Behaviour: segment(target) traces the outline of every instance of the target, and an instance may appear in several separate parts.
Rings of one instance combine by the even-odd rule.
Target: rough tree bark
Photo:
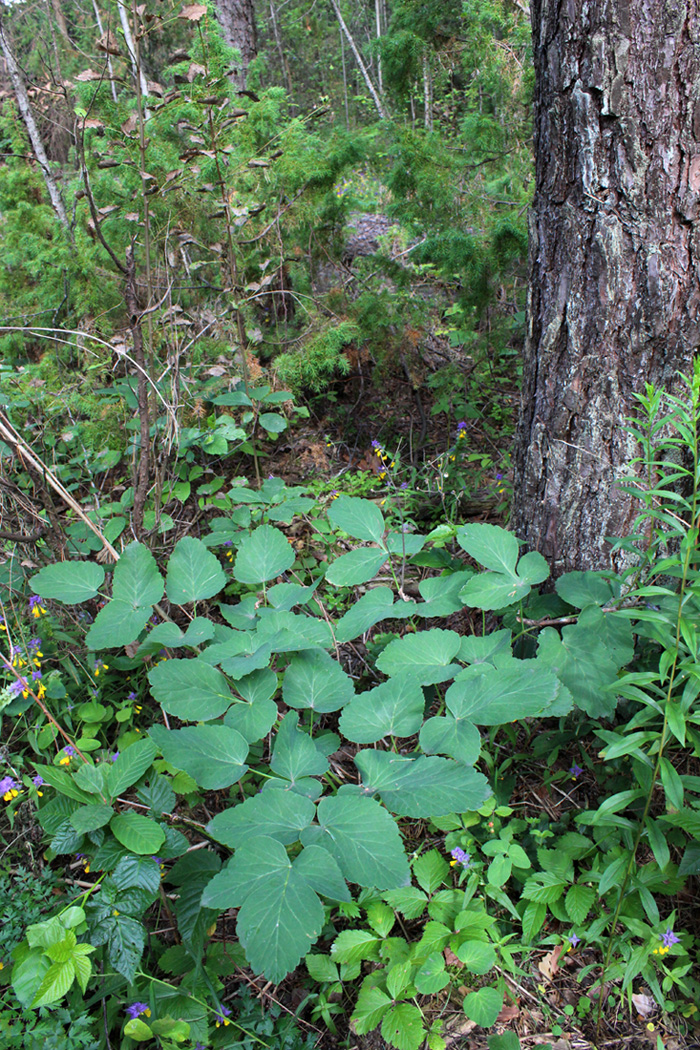
[[[639,506],[614,487],[615,479],[628,474],[636,448],[622,426],[635,407],[633,395],[648,381],[671,390],[677,386],[677,370],[688,371],[700,342],[700,92],[700,0],[531,0],[536,74],[535,123],[536,185],[530,220],[530,285],[521,418],[516,447],[513,528],[532,547],[546,554],[556,574],[572,569],[609,567],[612,561],[604,537],[628,534]]]
[[[245,89],[248,67],[257,52],[257,35],[253,0],[216,0],[217,17],[226,43],[237,50],[241,57],[240,63],[230,77],[239,89]]]

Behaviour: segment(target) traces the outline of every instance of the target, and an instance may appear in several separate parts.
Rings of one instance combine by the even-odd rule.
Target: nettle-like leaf
[[[394,677],[370,690],[355,697],[344,710],[339,723],[340,730],[347,739],[357,743],[374,743],[386,736],[409,737],[418,732],[424,716],[425,700],[422,687],[412,672]]]
[[[114,570],[112,592],[112,598],[104,608],[100,610],[86,636],[87,645],[94,650],[119,647],[132,643],[144,628],[152,612],[152,606],[160,600],[163,594],[163,581],[151,551],[141,543],[133,542],[126,547]]]
[[[261,525],[242,541],[237,554],[233,572],[235,579],[244,584],[259,584],[275,578],[291,568],[295,559],[294,550],[281,531],[269,525]]]
[[[362,775],[362,790],[369,794],[378,794],[389,810],[397,815],[417,817],[441,816],[451,812],[462,812],[478,809],[491,794],[488,782],[482,774],[446,758],[421,756],[417,758],[402,757],[391,752],[364,750],[355,755],[355,763]]]
[[[384,586],[370,588],[341,618],[336,625],[335,632],[336,640],[341,644],[356,638],[384,619],[390,618],[394,599],[392,590]]]
[[[166,838],[162,828],[153,820],[139,813],[130,810],[113,816],[110,825],[110,829],[119,843],[132,853],[140,855],[155,855]]]
[[[120,750],[118,757],[108,768],[106,772],[106,787],[111,798],[115,798],[138,781],[151,766],[157,750],[149,738],[137,741],[128,747]]]
[[[300,836],[304,845],[321,845],[334,856],[344,877],[351,882],[380,889],[390,889],[410,883],[410,874],[397,825],[388,812],[378,803],[344,786],[335,796],[323,798],[318,804],[317,813],[318,826],[307,827]]]
[[[303,853],[292,863],[283,845],[275,839],[261,835],[239,847],[230,863],[208,883],[202,896],[202,905],[218,910],[239,907],[236,927],[238,936],[252,968],[277,984],[293,970],[320,934],[324,919],[324,910],[318,895],[309,881],[307,868],[301,860]],[[314,853],[315,878],[321,874],[324,850],[320,849]]]
[[[223,675],[202,658],[166,660],[157,664],[148,674],[152,695],[167,713],[186,721],[208,721],[221,716],[233,702],[233,698]]]
[[[457,540],[466,552],[489,571],[470,578],[458,595],[464,604],[487,611],[503,608],[522,600],[528,595],[533,585],[543,582],[550,574],[549,566],[541,554],[533,551],[519,559],[519,544],[515,536],[498,526],[476,523],[472,523],[462,527],[457,534]]]
[[[353,682],[336,661],[324,649],[313,649],[301,653],[292,658],[284,676],[283,689],[283,699],[288,706],[297,709],[310,708],[320,713],[334,712],[345,706],[355,696]]]
[[[390,677],[410,672],[421,685],[432,685],[448,680],[461,670],[460,666],[451,662],[458,654],[461,642],[460,636],[454,631],[435,628],[430,630],[406,635],[389,643],[377,660],[377,668]]]
[[[382,543],[386,527],[383,515],[375,503],[369,500],[342,495],[333,502],[328,512],[328,516],[333,524],[354,538],[376,543]]]
[[[236,730],[226,725],[198,725],[170,731],[158,725],[151,727],[149,734],[167,762],[188,773],[200,787],[210,790],[218,790],[237,782],[249,768],[244,764],[249,748],[248,741]]]
[[[166,593],[169,601],[180,605],[213,597],[226,585],[226,577],[217,558],[200,540],[190,537],[183,537],[176,545],[169,560],[166,581]]]
[[[105,573],[103,568],[96,563],[72,561],[68,561],[46,566],[31,578],[29,583],[33,591],[43,598],[58,600],[66,604],[77,604],[95,597],[104,581]]]

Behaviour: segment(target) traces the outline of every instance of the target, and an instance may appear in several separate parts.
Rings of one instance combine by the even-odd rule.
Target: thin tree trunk
[[[432,85],[432,81],[430,65],[427,50],[423,55],[423,70],[424,92],[424,123],[426,130],[433,131]]]
[[[697,282],[700,253],[700,106],[694,86],[700,82],[700,0],[640,0],[635,4],[595,0],[532,0],[536,78],[535,119],[536,189],[530,220],[530,283],[521,416],[516,445],[513,528],[528,544],[547,555],[555,572],[611,566],[607,536],[627,536],[640,506],[614,484],[631,473],[637,448],[623,426],[646,382],[675,390],[678,370],[689,372],[700,341],[700,289]]]
[[[382,32],[381,9],[381,0],[375,0],[375,10],[376,30],[377,40],[381,40]],[[377,59],[377,78],[379,94],[383,96],[383,78],[382,71],[381,54],[378,52]]]
[[[69,35],[65,18],[61,4],[61,0],[51,0],[51,7],[53,12],[55,23],[62,37],[72,51],[73,45]]]
[[[344,103],[346,123],[346,129],[349,130],[349,108],[348,95],[347,74],[345,52],[344,36],[341,28],[339,27],[340,42],[341,50],[341,56],[343,79],[344,99]]]
[[[41,170],[51,203],[57,217],[72,241],[72,233],[59,188],[52,174],[39,132],[34,119],[23,78],[5,33],[0,9],[0,46],[5,60],[19,110],[27,131],[34,154]]]
[[[142,96],[145,98],[149,96],[148,83],[144,72],[138,59],[137,51],[131,30],[128,11],[123,0],[117,0],[120,21],[123,29],[126,45],[129,55],[134,78],[138,79]]]
[[[373,84],[366,66],[351,34],[343,18],[338,5],[337,0],[330,0],[330,2],[340,26],[350,46],[368,90],[373,100],[378,113],[381,119],[387,119],[387,114],[383,104]]]
[[[283,76],[285,80],[289,98],[292,99],[293,92],[293,88],[289,66],[285,56],[278,25],[277,20],[274,0],[270,0],[269,7],[273,34]]]
[[[137,395],[140,436],[140,445],[134,480],[134,498],[133,519],[136,536],[140,539],[143,533],[144,512],[150,481],[150,419],[147,376],[141,321],[141,313],[137,299],[135,260],[133,246],[126,249],[126,265],[125,298],[132,338],[134,360],[137,366]]]
[[[114,78],[111,56],[107,53],[107,62],[110,78],[110,82],[112,97],[116,105],[117,102],[117,93]],[[104,36],[105,33],[98,5],[96,0],[92,0],[95,17],[100,36]]]

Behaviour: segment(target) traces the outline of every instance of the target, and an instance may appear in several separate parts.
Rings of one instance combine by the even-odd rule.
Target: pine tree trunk
[[[217,17],[225,40],[228,45],[238,50],[240,57],[240,62],[231,78],[239,89],[245,89],[248,67],[257,52],[257,36],[253,0],[216,0]]]
[[[605,537],[629,534],[639,506],[615,487],[615,480],[630,473],[636,446],[622,427],[635,406],[634,396],[648,381],[671,390],[677,387],[677,370],[688,371],[700,339],[700,103],[695,86],[700,80],[700,0],[569,0],[532,0],[536,78],[535,121],[536,185],[530,220],[530,286],[521,419],[516,443],[513,529],[549,559],[556,574],[573,569],[608,567],[612,563]]]

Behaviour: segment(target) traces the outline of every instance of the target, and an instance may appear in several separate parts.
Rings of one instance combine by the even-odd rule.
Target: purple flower
[[[71,757],[76,755],[76,750],[70,745],[66,745],[63,749],[64,754]]]
[[[114,762],[118,759],[119,755],[119,751],[117,749],[110,757],[111,761]]]
[[[371,441],[371,447],[376,450],[377,449],[381,448],[380,442],[375,439]]]
[[[136,692],[135,691],[131,691],[127,696],[127,700],[134,701],[136,700],[137,696]]]
[[[8,693],[12,696],[16,698],[22,693],[28,690],[28,685],[26,677],[21,677],[12,682],[8,687]]]
[[[162,864],[162,860],[163,859],[158,856],[153,855],[150,859],[151,859],[159,865]]]
[[[222,1025],[226,1026],[230,1024],[228,1018],[231,1014],[232,1010],[223,1005],[222,1004],[214,1015],[217,1028]]]
[[[453,859],[452,865],[460,864],[464,869],[470,866],[470,854],[466,853],[463,849],[457,847],[450,852]]]
[[[32,673],[31,678],[32,676],[32,681],[40,681],[42,678],[42,672],[39,670],[34,670]]]
[[[228,540],[223,542],[223,546],[227,547],[231,547],[233,545],[232,541]]]
[[[572,947],[576,947],[580,942],[580,938],[574,933],[567,937]]]
[[[573,778],[573,779],[577,779],[579,775],[583,772],[583,768],[579,766],[575,761],[571,768],[570,766],[569,772]]]
[[[41,775],[36,775],[32,780],[33,785],[37,788],[44,785],[45,781]]]
[[[504,476],[503,474],[499,472],[499,473],[496,474],[496,480],[502,480]]]
[[[39,595],[32,595],[29,599],[29,605],[30,611],[41,605],[42,599]]]
[[[147,1003],[135,1002],[126,1008],[126,1014],[132,1019],[137,1018],[143,1014],[150,1016],[150,1009]]]
[[[18,788],[18,783],[10,776],[5,776],[0,782],[0,796],[4,796],[8,792]]]
[[[35,652],[40,649],[42,643],[39,638],[31,638],[27,644],[27,649],[29,653]]]
[[[664,947],[669,948],[675,944],[680,943],[680,938],[668,927],[664,933],[659,935]]]
[[[408,486],[408,482],[402,482],[400,486],[401,489],[406,489],[410,486]]]
[[[465,421],[462,421],[458,422],[457,427],[458,432],[465,430],[467,428],[467,424]]]

